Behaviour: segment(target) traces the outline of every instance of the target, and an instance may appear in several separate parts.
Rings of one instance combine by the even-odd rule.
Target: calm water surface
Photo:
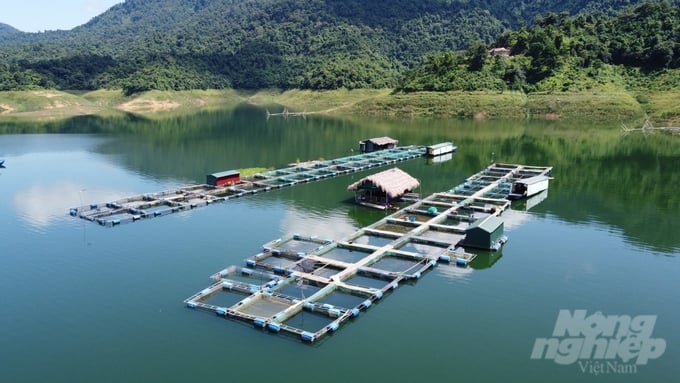
[[[602,127],[548,123],[498,122],[345,120],[325,118],[266,119],[262,110],[247,107],[158,122],[134,118],[105,120],[87,117],[43,126],[0,124],[0,158],[7,162],[0,170],[0,382],[174,382],[219,380],[324,382],[495,381],[554,382],[667,382],[680,377],[679,352],[680,286],[680,138],[667,136],[619,136],[618,126]],[[254,330],[252,326],[184,308],[182,300],[207,286],[211,274],[258,252],[262,243],[294,232],[340,239],[386,214],[353,205],[345,186],[375,170],[266,193],[182,213],[107,229],[68,216],[69,207],[205,181],[206,173],[248,167],[282,167],[293,161],[346,156],[357,150],[360,139],[386,135],[399,139],[401,144],[431,144],[452,139],[460,148],[450,161],[437,164],[422,158],[397,165],[422,181],[422,194],[447,190],[493,161],[555,166],[547,200],[529,209],[521,202],[504,214],[509,241],[500,253],[481,253],[469,270],[440,265],[416,283],[404,285],[336,333],[310,346],[291,338]],[[600,373],[584,364],[557,365],[553,360],[529,358],[537,338],[551,338],[560,309],[608,315],[656,315],[652,338],[666,340],[665,353],[632,371]]]

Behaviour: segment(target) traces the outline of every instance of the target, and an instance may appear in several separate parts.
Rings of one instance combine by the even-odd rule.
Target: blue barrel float
[[[445,263],[450,263],[451,261],[451,257],[448,255],[443,254],[439,256],[439,261]]]
[[[301,333],[301,339],[304,341],[312,343],[315,339],[315,334],[310,332],[305,331]]]
[[[332,332],[336,331],[339,327],[339,323],[336,321],[334,321],[327,325],[326,329],[331,332]]]

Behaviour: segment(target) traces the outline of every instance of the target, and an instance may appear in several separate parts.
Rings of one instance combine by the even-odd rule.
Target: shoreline
[[[482,120],[493,119],[530,120],[545,120],[634,121],[648,118],[658,122],[680,123],[680,92],[669,91],[645,93],[621,90],[593,90],[578,92],[532,93],[478,91],[395,93],[390,89],[337,90],[321,91],[299,90],[263,90],[250,92],[230,90],[152,91],[127,97],[119,90],[99,90],[88,92],[69,92],[50,90],[0,92],[0,122],[39,122],[64,120],[80,116],[116,117],[130,114],[152,119],[160,119],[210,110],[231,108],[244,104],[266,107],[276,105],[289,111],[307,114],[362,116],[394,118],[448,118]]]

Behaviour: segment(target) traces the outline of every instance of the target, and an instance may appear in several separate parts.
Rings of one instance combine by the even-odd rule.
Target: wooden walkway
[[[338,329],[342,323],[357,316],[404,281],[419,279],[424,273],[439,263],[452,263],[459,267],[468,267],[475,257],[460,245],[468,226],[478,219],[490,216],[500,216],[511,204],[506,198],[513,180],[549,174],[553,168],[503,164],[493,164],[447,192],[436,193],[374,223],[343,239],[324,239],[296,234],[264,244],[260,253],[246,259],[246,267],[231,266],[210,276],[216,283],[184,300],[187,307],[250,323],[255,327],[289,334],[311,343]],[[324,325],[309,328],[294,323],[306,323],[294,319],[301,315],[316,315]],[[216,295],[229,295],[234,303],[228,307],[210,303]]]

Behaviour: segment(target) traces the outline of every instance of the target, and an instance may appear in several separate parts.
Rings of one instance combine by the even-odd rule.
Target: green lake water
[[[606,127],[552,122],[473,122],[453,120],[383,120],[323,118],[315,116],[267,119],[264,111],[250,106],[156,122],[137,118],[100,119],[87,116],[49,125],[0,124],[0,158],[7,161],[0,175],[0,382],[186,382],[223,381],[256,382],[451,382],[456,381],[591,382],[670,382],[680,377],[680,331],[675,327],[680,319],[680,138],[665,135],[621,136],[617,121]],[[422,157],[396,165],[421,181],[421,194],[447,190],[493,162],[554,166],[548,197],[535,207],[520,201],[502,215],[509,241],[499,253],[480,253],[470,269],[439,265],[415,283],[404,284],[328,337],[309,346],[293,338],[260,331],[247,324],[188,309],[181,301],[211,284],[210,275],[259,252],[263,243],[293,233],[341,239],[388,214],[354,205],[346,186],[378,169],[264,193],[154,219],[107,228],[68,216],[69,208],[206,181],[204,176],[218,171],[252,167],[283,167],[292,162],[345,156],[357,153],[359,140],[386,135],[398,139],[401,145],[426,145],[452,140],[459,148],[449,161],[437,163]],[[560,310],[582,310],[607,316],[655,316],[651,338],[665,341],[664,353],[639,366],[635,360],[583,358],[574,363],[560,364],[549,358],[530,358],[537,338],[551,338]]]

